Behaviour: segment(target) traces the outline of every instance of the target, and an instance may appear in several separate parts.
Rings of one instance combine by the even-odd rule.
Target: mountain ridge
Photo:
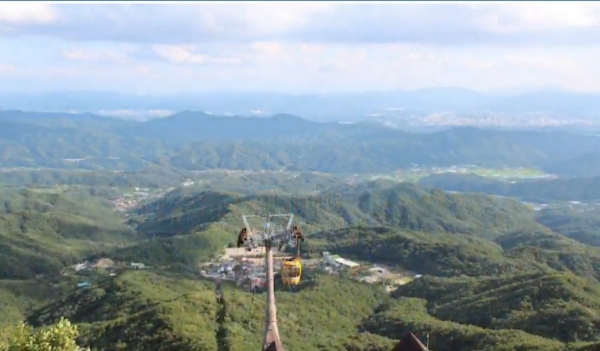
[[[582,116],[594,115],[600,108],[596,94],[549,90],[517,93],[481,92],[470,89],[457,87],[413,89],[411,90],[375,91],[360,93],[293,94],[266,92],[257,93],[239,92],[221,92],[187,93],[175,95],[163,95],[155,94],[141,95],[113,92],[95,92],[91,91],[71,92],[55,92],[43,94],[28,94],[10,93],[0,95],[0,105],[7,109],[51,110],[71,110],[90,111],[131,109],[144,110],[167,110],[176,111],[201,109],[219,114],[229,113],[247,115],[256,110],[264,110],[268,115],[282,112],[306,116],[312,119],[323,120],[364,120],[367,114],[374,113],[383,108],[400,108],[433,112],[448,110],[468,113],[493,111],[522,113],[544,111]]]
[[[34,167],[77,169],[95,169],[137,171],[156,163],[188,170],[223,168],[234,169],[278,169],[282,167],[291,167],[336,173],[365,173],[388,172],[419,165],[426,167],[444,167],[469,164],[492,168],[519,167],[544,169],[554,163],[568,162],[600,149],[600,138],[567,131],[504,131],[465,127],[459,127],[431,133],[412,133],[369,122],[346,124],[331,122],[315,122],[287,114],[281,114],[268,117],[213,116],[202,112],[183,112],[170,117],[142,122],[126,121],[87,114],[82,116],[74,114],[47,114],[0,112],[0,167]]]

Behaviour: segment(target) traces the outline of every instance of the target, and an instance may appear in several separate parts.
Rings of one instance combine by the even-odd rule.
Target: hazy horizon
[[[421,88],[352,90],[334,90],[321,92],[317,91],[296,92],[292,91],[262,90],[240,90],[230,89],[195,91],[191,90],[158,92],[148,92],[122,91],[118,89],[53,89],[38,90],[30,89],[25,90],[7,89],[0,89],[0,94],[23,95],[66,94],[110,94],[128,96],[159,96],[170,97],[192,95],[250,95],[254,94],[298,96],[324,96],[347,95],[382,94],[395,93],[462,91],[484,95],[497,96],[514,96],[543,93],[552,93],[576,95],[600,95],[600,91],[582,92],[550,87],[538,88],[505,89],[491,90],[480,89],[458,86],[427,86]]]
[[[5,2],[0,9],[0,47],[7,48],[0,51],[0,92],[108,91],[128,94],[143,93],[163,95],[217,92],[245,92],[299,94],[325,94],[455,87],[491,93],[551,91],[587,92],[600,93],[600,69],[597,65],[600,55],[596,34],[600,28],[600,4],[587,2],[419,3],[248,2],[232,3],[73,4]]]

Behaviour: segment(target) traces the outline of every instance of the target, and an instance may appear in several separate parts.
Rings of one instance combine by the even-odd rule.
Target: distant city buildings
[[[397,108],[382,108],[380,112],[368,114],[365,117],[385,125],[398,127],[407,126],[417,127],[422,126],[438,127],[449,126],[501,127],[553,127],[577,125],[590,125],[597,124],[593,120],[579,117],[563,116],[552,113],[542,112],[518,113],[487,112],[473,113],[438,112],[434,113],[410,113]]]

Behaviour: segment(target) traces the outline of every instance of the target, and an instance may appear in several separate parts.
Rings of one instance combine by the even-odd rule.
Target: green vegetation
[[[600,320],[597,314],[598,306],[598,285],[568,273],[523,273],[499,277],[481,278],[442,278],[424,277],[401,287],[393,293],[394,301],[373,316],[365,325],[381,332],[384,336],[395,337],[409,330],[419,333],[431,332],[432,347],[436,350],[472,349],[483,350],[565,350],[565,342],[569,344],[569,349],[585,349],[592,346],[588,343],[598,340],[598,331]]]
[[[590,151],[592,152],[582,154],[579,156],[565,160],[560,160],[552,162],[545,166],[546,170],[551,173],[562,176],[591,177],[600,176],[600,155],[596,150]]]
[[[112,212],[110,205],[103,200],[78,192],[66,194],[46,193],[23,190],[11,197],[4,199],[5,214],[0,212],[0,253],[0,278],[27,278],[40,274],[56,275],[67,265],[75,263],[87,255],[127,243],[136,238],[135,232],[122,223],[121,219]]]
[[[301,195],[314,194],[345,182],[338,177],[325,173],[293,171],[208,171],[204,172],[195,172],[190,178],[194,183],[169,195],[176,196],[180,196],[184,194],[192,194],[201,191],[209,191],[232,192],[239,194],[258,194]]]
[[[197,141],[160,157],[158,162],[172,167],[191,170],[199,170],[220,168],[235,169],[279,169],[292,165],[301,169],[315,169],[320,171],[336,173],[363,173],[388,172],[403,168],[410,168],[416,164],[428,167],[446,167],[457,165],[474,164],[485,167],[542,167],[547,161],[555,156],[551,151],[557,151],[552,138],[562,136],[543,133],[529,132],[517,133],[485,131],[465,128],[421,135],[398,132],[393,136],[383,134],[379,139],[371,137],[342,139],[335,142],[318,142],[277,143],[255,140],[227,141]],[[583,141],[568,140],[564,145],[582,144]],[[534,143],[521,139],[528,133]],[[572,155],[579,154],[574,149]]]
[[[408,330],[423,338],[429,332],[434,350],[592,350],[600,340],[600,248],[594,246],[593,222],[587,213],[551,210],[536,212],[515,200],[476,194],[455,194],[387,181],[363,183],[351,188],[338,184],[316,195],[304,195],[304,184],[295,192],[290,183],[287,194],[242,194],[218,191],[218,182],[211,191],[197,184],[172,191],[129,212],[127,221],[114,211],[110,200],[121,195],[115,187],[72,186],[18,190],[11,188],[3,189],[4,209],[0,216],[0,264],[0,311],[4,328],[25,320],[34,327],[53,325],[65,316],[80,329],[77,343],[96,349],[127,350],[247,350],[260,344],[265,295],[246,292],[228,283],[223,283],[224,304],[217,303],[214,284],[200,277],[198,264],[216,258],[227,245],[234,242],[242,213],[271,212],[294,213],[308,238],[303,250],[314,257],[324,249],[352,259],[386,265],[424,275],[388,294],[380,286],[361,283],[345,277],[307,271],[297,294],[279,285],[277,295],[280,334],[289,350],[387,351]],[[110,276],[101,269],[76,274],[67,267],[85,259],[109,258],[116,262]],[[142,262],[153,268],[138,271],[127,269],[130,262]],[[584,228],[589,238],[576,235],[577,228]],[[91,282],[89,287],[75,287],[82,281]]]
[[[415,164],[426,167],[443,167],[472,164],[492,168],[515,167],[555,169],[557,160],[577,160],[599,149],[600,141],[597,137],[560,132],[479,130],[474,128],[458,128],[434,133],[413,134],[370,123],[348,125],[335,123],[318,123],[287,115],[280,115],[269,118],[251,118],[212,116],[199,112],[183,112],[170,117],[143,122],[126,121],[90,115],[35,113],[15,111],[1,111],[0,116],[0,168],[26,167],[36,168],[138,171],[158,164],[171,166],[178,169],[197,170],[221,168],[233,169],[276,170],[284,168],[309,169],[334,173],[378,173],[410,168]],[[569,173],[569,168],[564,168],[563,175],[578,175]]]
[[[95,196],[90,195],[89,189],[77,188],[67,188],[50,191],[5,189],[1,190],[3,205],[0,210],[0,311],[4,317],[0,320],[0,326],[16,323],[33,307],[48,303],[70,289],[78,282],[76,278],[60,275],[68,266],[82,261],[86,256],[95,254],[100,255],[137,240],[138,236],[120,217],[113,213],[110,202],[99,194]]]
[[[116,278],[102,281],[91,288],[78,290],[58,301],[32,313],[29,320],[33,325],[53,323],[63,315],[78,325],[81,331],[80,342],[94,349],[136,350],[179,350],[184,348],[198,350],[216,350],[215,334],[217,327],[216,318],[217,306],[212,289],[207,284],[181,279],[173,279],[147,272],[127,272]]]
[[[600,210],[594,206],[586,206],[575,209],[565,206],[557,208],[550,208],[541,210],[536,214],[536,218],[540,223],[556,232],[585,244],[593,246],[600,246]]]
[[[47,187],[66,185],[72,186],[109,187],[127,188],[136,187],[143,187],[158,188],[163,187],[178,186],[192,175],[184,172],[154,165],[150,165],[137,172],[123,172],[116,170],[96,170],[74,169],[19,169],[5,170],[0,172],[0,184],[8,186]]]
[[[427,134],[412,134],[371,124],[314,123],[284,114],[268,119],[217,117],[191,112],[143,123],[101,118],[93,115],[41,114],[7,111],[0,115],[0,191],[0,329],[0,351],[48,350],[46,340],[65,351],[75,349],[75,343],[100,350],[250,350],[260,344],[265,298],[223,283],[224,305],[215,300],[214,283],[201,278],[199,264],[217,258],[235,239],[242,213],[273,212],[294,213],[308,238],[301,251],[314,258],[324,249],[363,262],[386,265],[423,275],[389,294],[384,289],[341,276],[305,271],[304,282],[296,293],[277,285],[280,333],[288,350],[388,351],[407,330],[423,338],[429,332],[431,347],[437,351],[469,350],[494,351],[591,351],[600,348],[600,218],[595,207],[557,206],[536,211],[514,199],[475,194],[450,194],[412,184],[397,184],[397,180],[419,181],[422,185],[463,192],[477,192],[537,201],[599,200],[594,156],[600,145],[599,138],[558,132],[494,131],[460,128]],[[586,176],[590,178],[500,181],[483,177],[512,178],[540,176],[541,170],[565,176]],[[469,175],[443,174],[422,178],[430,169],[468,164]],[[113,262],[77,272],[70,265],[102,258]],[[393,179],[355,183],[387,172]],[[37,328],[53,326],[43,333],[18,324],[22,320]],[[130,270],[130,262],[142,262],[151,269]],[[338,174],[342,181],[320,171]]]
[[[369,227],[371,228],[350,228],[332,232],[317,237],[325,242],[328,249],[344,256],[366,261],[398,266],[422,274],[441,276],[458,276],[463,275],[474,276],[493,275],[518,271],[524,268],[534,269],[535,265],[527,262],[525,268],[521,262],[515,261],[505,256],[501,246],[481,238],[459,234],[415,232],[385,228]]]
[[[564,342],[589,341],[598,340],[597,330],[600,326],[600,318],[596,312],[600,307],[597,297],[599,286],[594,283],[567,273],[528,273],[490,278],[460,278],[444,279],[427,277],[399,288],[393,294],[399,298],[406,297],[423,299],[430,314],[441,320],[476,326],[487,329],[516,329],[547,338],[560,340]]]
[[[470,192],[479,192],[489,194],[519,198],[528,201],[540,202],[551,201],[592,201],[600,199],[600,177],[555,179],[525,180],[510,182],[492,179],[474,175],[440,174],[442,175],[434,175],[424,178],[419,181],[420,185],[437,188],[449,191]]]
[[[467,171],[480,176],[496,178],[505,178],[510,179],[519,178],[523,178],[542,177],[546,175],[545,173],[539,170],[535,169],[522,168],[514,169],[496,169],[476,168],[472,168],[466,167],[466,171]]]
[[[77,326],[72,325],[68,320],[62,319],[54,325],[47,329],[34,332],[28,325],[22,323],[15,327],[4,330],[0,330],[0,351],[51,351],[55,350],[68,351],[75,351],[84,350],[76,344],[75,339],[79,333]]]
[[[80,342],[96,349],[137,350],[216,350],[218,342],[227,345],[228,350],[247,350],[260,344],[266,295],[248,293],[228,285],[224,285],[224,293],[227,298],[224,308],[216,302],[213,283],[182,278],[174,279],[148,272],[129,272],[89,290],[81,290],[46,308],[33,313],[30,321],[36,325],[50,323],[65,315],[79,326],[81,331]],[[370,342],[390,349],[394,343],[388,339],[374,336],[363,340],[356,337],[356,328],[362,319],[366,318],[385,295],[369,286],[351,281],[342,281],[329,277],[321,277],[317,286],[294,293],[284,290],[277,290],[277,296],[281,334],[290,349],[307,351],[326,347],[332,350],[345,350],[346,343],[353,343],[360,351]],[[351,307],[346,303],[350,298],[359,299],[361,303]]]

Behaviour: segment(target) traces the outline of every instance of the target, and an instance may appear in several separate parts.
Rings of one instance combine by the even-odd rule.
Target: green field
[[[338,178],[350,183],[356,183],[366,181],[370,181],[378,179],[385,179],[402,182],[410,182],[415,183],[425,177],[435,174],[453,173],[456,174],[473,174],[484,177],[500,179],[515,179],[542,178],[552,176],[539,170],[526,168],[503,168],[499,169],[470,166],[462,167],[454,166],[445,168],[424,168],[402,169],[387,173],[375,174],[356,174],[352,175],[344,174],[336,175]]]

